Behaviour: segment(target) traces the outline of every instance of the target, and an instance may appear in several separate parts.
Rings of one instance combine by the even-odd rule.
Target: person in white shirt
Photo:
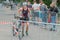
[[[35,3],[37,2],[35,0],[34,3],[32,6],[34,13],[33,11],[33,16],[35,21],[39,21],[38,17],[39,19],[39,4]]]
[[[23,5],[28,5],[28,0],[25,0],[23,3]]]

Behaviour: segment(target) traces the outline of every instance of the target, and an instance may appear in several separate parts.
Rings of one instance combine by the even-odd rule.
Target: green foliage
[[[46,5],[49,6],[52,1],[53,0],[43,0]],[[23,0],[15,0],[18,2],[25,1]],[[58,0],[57,5],[60,5],[60,0]],[[28,0],[32,3],[33,3],[33,0]],[[38,2],[39,2],[39,0],[35,0]]]
[[[44,3],[49,7],[52,1],[53,0],[43,0]]]
[[[0,4],[2,1],[6,1],[4,0],[0,0]]]
[[[60,6],[60,0],[58,0],[57,3],[58,6]]]
[[[33,0],[28,0],[32,3],[33,3]]]

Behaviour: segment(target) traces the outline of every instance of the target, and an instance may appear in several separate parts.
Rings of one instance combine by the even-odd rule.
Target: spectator
[[[48,8],[47,7],[43,2],[44,1],[40,1],[40,5],[39,3],[40,7],[40,11],[42,12],[41,16],[42,20],[42,22],[46,22],[45,23],[47,22],[47,12]],[[42,28],[46,28],[46,23],[45,25],[44,23],[45,26]]]
[[[58,9],[55,4],[55,2],[51,3],[49,11],[50,11],[50,13],[51,23],[56,23],[56,14],[58,13]],[[54,27],[51,27],[50,31],[55,31],[56,29],[55,25],[52,26]]]
[[[31,21],[32,17],[32,5],[28,0],[28,4],[27,7],[28,7],[30,11],[29,18]]]
[[[25,0],[23,3],[23,5],[28,5],[28,0]]]
[[[38,16],[39,18],[39,6],[36,2],[35,0],[34,3],[32,6],[34,13],[33,12],[34,19],[35,21],[39,21]]]
[[[32,9],[32,5],[29,1],[28,4],[29,5],[27,5],[29,9]]]

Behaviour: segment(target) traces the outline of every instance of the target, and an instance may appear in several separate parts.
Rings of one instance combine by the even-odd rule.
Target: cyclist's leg
[[[28,35],[28,28],[29,24],[30,23],[26,22],[26,35]]]

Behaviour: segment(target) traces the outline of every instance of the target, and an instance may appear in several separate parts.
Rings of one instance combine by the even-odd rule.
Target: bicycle
[[[12,30],[13,32],[13,36],[17,36],[19,40],[21,40],[22,36],[22,34],[21,30],[22,32],[21,27],[21,22],[18,20],[17,20],[19,17],[16,17],[14,14],[14,19],[16,19],[16,23],[15,21],[13,24]],[[18,35],[16,35],[16,32],[18,32]]]

